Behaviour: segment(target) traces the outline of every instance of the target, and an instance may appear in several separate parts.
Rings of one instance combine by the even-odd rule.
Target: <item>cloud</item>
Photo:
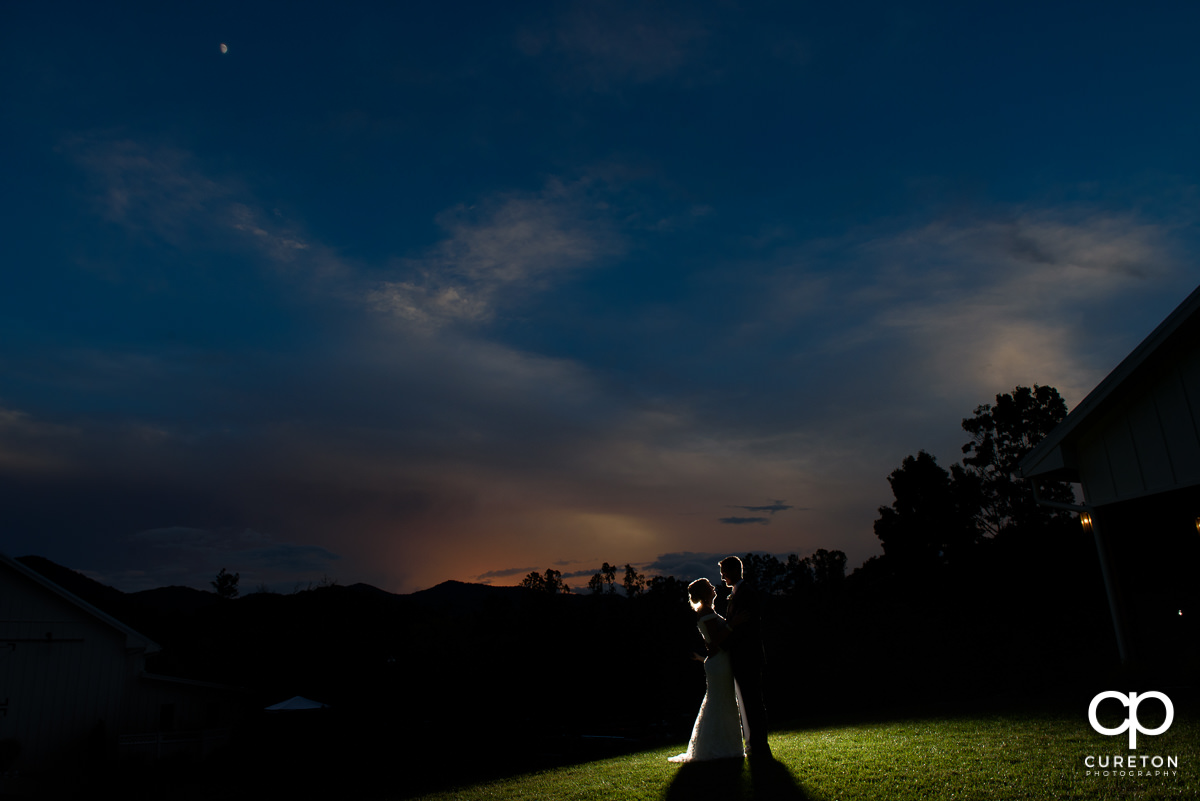
[[[693,552],[689,551],[665,553],[659,555],[645,566],[647,574],[671,576],[688,583],[702,577],[707,578],[715,584],[720,584],[720,569],[718,565],[720,560],[730,555],[744,555],[744,553],[734,550],[726,552]]]
[[[137,532],[130,536],[132,540],[146,544],[153,548],[189,550],[206,552],[220,550],[223,538],[215,532],[204,529],[179,526],[174,526]]]
[[[730,508],[736,508],[751,512],[768,512],[772,517],[779,512],[794,509],[795,507],[788,505],[782,500],[775,500],[770,505],[760,506],[743,506],[731,505]]]
[[[438,215],[437,222],[449,235],[422,257],[401,262],[399,270],[410,276],[402,280],[382,281],[367,294],[368,304],[428,331],[448,323],[487,322],[502,304],[515,302],[550,285],[564,273],[588,265],[618,250],[617,242],[602,220],[600,204],[589,200],[584,182],[569,185],[553,179],[540,193],[504,193],[473,207],[460,206]]]
[[[280,213],[267,214],[257,207],[250,188],[234,176],[212,174],[190,152],[174,147],[133,141],[81,136],[66,140],[63,147],[92,178],[97,208],[103,218],[142,236],[152,237],[177,249],[189,252],[214,248],[228,252],[244,251],[261,255],[271,267],[301,269],[307,277],[319,279],[348,276],[349,268],[335,250],[310,240],[297,224],[287,222]]]
[[[173,244],[180,244],[195,232],[195,226],[217,215],[239,188],[230,182],[209,178],[196,168],[190,153],[168,146],[148,147],[136,141],[85,137],[74,137],[65,142],[64,147],[90,173],[97,184],[98,193],[96,200],[103,216],[110,221],[138,231],[149,233]]]
[[[601,572],[601,565],[593,569],[584,569],[567,572],[562,573],[562,579],[588,578],[588,579]],[[622,566],[619,572],[622,577],[624,575]]]
[[[334,311],[312,316],[322,346],[255,354],[96,349],[53,357],[61,386],[128,405],[125,418],[68,418],[77,432],[60,436],[53,452],[91,466],[77,483],[122,537],[135,530],[148,575],[205,583],[222,564],[249,577],[322,571],[338,557],[389,590],[455,575],[497,581],[533,570],[493,565],[548,564],[551,555],[588,565],[596,554],[632,562],[683,544],[706,552],[732,540],[757,549],[837,547],[859,560],[878,548],[869,528],[876,507],[887,498],[886,476],[906,453],[962,443],[956,422],[977,404],[1020,383],[1052,384],[1077,401],[1110,366],[1088,361],[1089,348],[1103,354],[1104,319],[1125,294],[1158,287],[1171,264],[1168,231],[1128,215],[1038,210],[850,233],[838,241],[796,243],[786,235],[762,242],[714,296],[712,274],[695,278],[697,318],[689,322],[686,295],[670,305],[672,332],[600,341],[597,350],[623,354],[617,367],[529,352],[497,340],[496,318],[537,313],[564,296],[571,279],[623,252],[634,233],[618,194],[601,181],[549,182],[534,192],[499,192],[437,216],[443,238],[405,258],[360,266],[271,213],[235,180],[210,178],[185,154],[118,143],[93,173],[115,192],[99,193],[107,220],[166,241],[244,252],[283,275],[327,276]],[[0,416],[0,462],[38,453],[31,419],[12,410]],[[779,493],[820,499],[801,525],[783,500],[737,506],[730,501]],[[286,534],[290,542],[233,542],[223,524]],[[682,520],[668,510],[732,507],[739,516]],[[120,494],[96,491],[114,463],[124,472]],[[542,331],[576,337],[584,330],[558,318]],[[684,561],[670,575],[711,575],[716,569]],[[75,503],[80,531],[101,512]],[[200,516],[172,515],[166,497]],[[43,512],[25,503],[31,533]],[[313,544],[336,541],[339,555]]]
[[[65,446],[75,440],[79,432],[77,427],[50,423],[37,419],[22,410],[0,406],[0,471],[30,473],[42,473],[61,472],[70,467],[71,461],[64,452]]]
[[[533,567],[523,567],[521,568],[510,568],[488,571],[477,576],[476,579],[485,583],[490,583],[491,580],[497,578],[507,578],[515,576],[525,576],[532,572],[542,572]]]
[[[913,345],[911,352],[935,392],[952,388],[986,398],[1021,384],[1057,382],[1059,390],[1077,402],[1104,374],[1079,358],[1083,332],[1100,328],[1087,325],[1082,313],[1126,292],[1148,289],[1172,269],[1174,261],[1163,226],[1138,221],[1134,216],[1097,212],[1064,213],[1042,210],[1021,212],[1010,218],[957,223],[939,222],[866,246],[884,267],[883,281],[859,297],[874,295],[882,307],[875,323],[878,336],[906,336]]]
[[[604,441],[604,431],[632,414],[626,404],[612,405],[612,392],[579,363],[522,352],[448,324],[485,321],[559,282],[563,277],[622,249],[590,180],[546,182],[540,191],[496,193],[472,206],[456,206],[437,217],[447,236],[420,255],[368,271],[354,266],[277,215],[263,213],[249,191],[236,180],[209,177],[187,152],[124,141],[78,140],[71,151],[97,181],[109,220],[180,246],[243,248],[268,266],[327,279],[312,286],[354,325],[326,332],[326,346],[295,364],[287,358],[221,353],[217,363],[203,353],[91,352],[59,370],[73,382],[113,388],[158,410],[153,426],[130,419],[119,432],[108,421],[92,421],[86,439],[129,454],[136,449],[144,466],[181,461],[183,450],[199,474],[223,452],[255,444],[243,462],[276,479],[305,475],[326,483],[333,463],[366,482],[413,480],[424,491],[431,484],[428,459],[483,474],[516,460],[539,473],[562,457],[586,461],[585,441]],[[389,326],[384,316],[358,316],[364,305],[408,322],[409,326]],[[220,418],[187,414],[187,409],[220,409]],[[160,436],[133,438],[131,425]],[[398,280],[370,281],[387,268]],[[413,330],[439,335],[413,340]],[[194,423],[201,416],[206,419],[203,432]],[[173,441],[174,454],[160,446]]]
[[[553,57],[550,63],[567,68],[568,73],[594,90],[609,91],[623,83],[641,84],[677,78],[696,62],[708,37],[707,26],[695,16],[693,7],[683,6],[674,9],[658,5],[612,2],[600,6],[577,4],[562,14],[549,26],[527,26],[518,32],[515,43],[520,52],[532,57]]]
[[[241,202],[230,204],[228,211],[230,217],[229,224],[233,229],[247,235],[252,243],[268,256],[271,261],[280,264],[290,263],[320,248],[304,240],[300,232],[269,221],[261,212],[257,212],[249,206]]]
[[[1162,295],[1165,286],[1179,281],[1173,229],[1129,214],[1087,207],[1058,209],[1029,207],[923,223],[898,231],[883,224],[847,232],[843,238],[777,248],[785,266],[775,271],[749,271],[748,292],[770,292],[768,305],[742,332],[744,340],[772,353],[761,342],[789,337],[800,342],[788,366],[798,378],[792,402],[808,410],[810,430],[817,431],[818,413],[825,413],[833,436],[841,438],[871,426],[880,397],[886,397],[892,416],[914,430],[933,414],[960,418],[975,405],[1019,385],[1055,385],[1070,402],[1078,402],[1115,364],[1095,356],[1130,346],[1128,313],[1121,312],[1123,325],[1113,326],[1108,311],[1148,305],[1124,303],[1125,297]]]

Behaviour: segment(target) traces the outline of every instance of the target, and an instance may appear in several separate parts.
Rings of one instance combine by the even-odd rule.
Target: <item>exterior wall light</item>
[[[1080,522],[1084,530],[1090,533],[1092,530],[1092,519],[1089,513],[1084,512],[1080,514]],[[1200,530],[1200,518],[1197,521],[1198,530]]]

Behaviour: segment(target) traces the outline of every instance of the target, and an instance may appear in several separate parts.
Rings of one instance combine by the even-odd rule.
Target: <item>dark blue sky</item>
[[[1196,252],[1200,56],[1194,42],[1200,11],[1186,4],[566,4],[175,4],[13,3],[0,8],[0,143],[6,156],[0,206],[6,243],[0,304],[0,472],[6,553],[39,553],[126,589],[175,583],[203,586],[221,566],[243,573],[243,585],[285,588],[327,576],[406,592],[450,578],[513,583],[531,569],[558,568],[578,586],[605,560],[691,577],[724,552],[846,550],[853,568],[878,550],[870,525],[890,496],[886,476],[904,456],[926,448],[946,464],[961,458],[961,418],[1016,385],[1053,384],[1073,407],[1200,281]]]

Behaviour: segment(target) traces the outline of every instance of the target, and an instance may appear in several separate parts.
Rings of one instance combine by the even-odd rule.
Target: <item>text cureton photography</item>
[[[1084,758],[1085,776],[1176,776],[1180,764],[1179,756],[1141,755],[1126,756],[1118,754],[1116,755],[1090,755]]]
[[[1123,693],[1115,691],[1105,691],[1094,696],[1088,708],[1088,720],[1091,728],[1102,735],[1115,736],[1128,732],[1128,754],[1091,754],[1082,759],[1086,777],[1147,777],[1176,776],[1180,767],[1179,755],[1136,754],[1138,734],[1153,736],[1164,734],[1171,726],[1175,717],[1174,704],[1166,694],[1156,691]],[[1120,702],[1127,710],[1127,716],[1117,727],[1104,726],[1099,719],[1100,707],[1105,700]],[[1139,706],[1145,699],[1153,699],[1161,704],[1163,711],[1161,722],[1149,727],[1143,725],[1138,714]],[[1111,702],[1105,709],[1112,707]]]

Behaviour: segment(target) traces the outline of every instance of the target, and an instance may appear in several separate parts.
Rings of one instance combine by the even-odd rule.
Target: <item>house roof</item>
[[[1136,389],[1142,377],[1153,371],[1162,357],[1182,344],[1194,344],[1200,331],[1200,287],[1198,287],[1078,404],[1056,428],[1020,461],[1022,475],[1030,477],[1039,475],[1078,481],[1078,471],[1067,448],[1081,432],[1123,401],[1126,396]]]
[[[78,608],[82,611],[124,635],[126,649],[148,653],[154,653],[162,650],[160,645],[70,592],[18,561],[0,552],[0,565],[6,566],[29,579]]]

